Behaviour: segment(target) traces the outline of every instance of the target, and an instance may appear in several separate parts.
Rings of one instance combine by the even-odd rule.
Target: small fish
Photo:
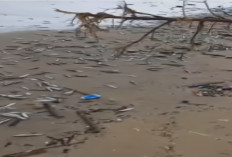
[[[130,80],[129,83],[134,84],[132,85],[137,85],[135,81]]]
[[[138,76],[134,75],[127,75],[128,77],[132,77],[136,78]]]
[[[117,89],[119,87],[109,84],[104,85],[111,88]]]
[[[54,77],[47,75],[43,76],[45,77],[52,80],[53,78],[54,80]]]
[[[51,92],[53,92],[53,90],[51,88],[47,87],[46,88],[47,90]]]
[[[19,78],[24,78],[30,75],[31,74],[27,74],[19,76]]]
[[[24,86],[21,86],[22,89],[29,90],[29,88]]]
[[[23,113],[20,113],[23,117],[28,118],[29,118],[28,114],[25,112],[21,112]]]
[[[28,118],[29,116],[28,117],[27,113],[22,112],[24,113],[18,112],[10,112],[6,113],[0,113],[0,116],[8,117],[12,118],[16,118],[22,120],[24,120]]]
[[[18,135],[13,135],[13,137],[26,137],[39,136],[43,136],[43,134],[16,134]]]
[[[5,106],[0,107],[0,110],[9,109],[16,109],[11,107],[17,103],[11,103]]]
[[[34,78],[28,78],[29,80],[34,81],[38,81],[38,79]]]
[[[1,121],[0,120],[0,125],[5,123],[11,120],[12,119],[5,119]]]
[[[72,76],[68,74],[64,74],[65,77],[69,78],[73,77]]]
[[[5,86],[7,86],[20,83],[23,81],[4,81],[3,84]]]
[[[41,83],[47,86],[56,87],[58,87],[58,85],[55,85],[45,81],[44,81]]]
[[[135,108],[127,108],[119,110],[119,112],[124,112],[133,110]]]
[[[47,97],[43,98],[39,98],[35,101],[42,102],[60,102],[61,100],[56,98],[50,97]]]
[[[63,88],[53,87],[46,87],[46,89],[52,92],[52,91],[56,90],[57,91],[61,91],[62,89]]]
[[[74,90],[70,90],[72,91],[68,91],[63,94],[67,95],[71,95],[76,91]]]
[[[0,96],[12,99],[26,99],[28,97],[24,97],[21,95],[12,95],[0,94]]]
[[[9,95],[6,97],[14,99],[26,99],[28,97],[24,97],[21,95]]]
[[[117,74],[115,73],[120,73],[120,71],[118,70],[113,70],[108,69],[104,70],[101,70],[101,72],[108,73]]]

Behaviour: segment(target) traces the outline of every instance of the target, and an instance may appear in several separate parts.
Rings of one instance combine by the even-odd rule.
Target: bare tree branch
[[[186,4],[186,0],[183,0],[183,8],[182,6],[183,17],[186,18],[186,14],[185,10]]]
[[[119,5],[116,9],[120,9],[122,10],[122,14],[121,16],[112,14],[109,14],[105,12],[100,12],[95,14],[88,12],[73,12],[57,9],[55,11],[67,14],[73,14],[75,15],[73,19],[72,18],[72,23],[76,18],[81,24],[77,27],[76,31],[77,35],[82,28],[85,28],[85,33],[89,33],[93,36],[98,40],[97,32],[102,30],[100,27],[100,22],[101,24],[102,20],[108,19],[117,20],[121,20],[119,27],[121,27],[122,26],[124,22],[129,21],[133,22],[134,21],[163,21],[165,22],[158,26],[156,26],[137,40],[134,41],[124,46],[117,48],[117,55],[125,54],[124,53],[127,48],[131,47],[131,46],[140,42],[146,38],[147,36],[151,35],[151,40],[155,34],[155,31],[160,28],[171,23],[183,21],[184,22],[189,22],[191,27],[193,22],[198,22],[198,25],[196,31],[193,35],[190,41],[191,45],[193,46],[195,45],[194,41],[197,35],[202,31],[204,27],[204,23],[208,22],[212,22],[213,23],[208,31],[208,33],[212,30],[215,24],[220,22],[223,23],[228,23],[228,27],[232,23],[232,19],[223,17],[223,16],[214,13],[210,8],[207,2],[208,1],[204,1],[205,6],[212,15],[211,17],[186,17],[186,13],[185,9],[186,5],[186,0],[183,0],[183,8],[182,6],[183,17],[169,17],[159,16],[152,14],[137,11],[128,7],[129,3],[128,5],[124,0],[124,5]]]
[[[117,56],[123,54],[126,50],[128,48],[137,43],[138,43],[144,39],[149,35],[154,32],[158,29],[164,26],[165,25],[169,24],[173,21],[167,21],[162,24],[156,27],[155,27],[146,33],[140,38],[139,39],[128,44],[124,46],[117,48],[117,52],[118,52]]]
[[[204,21],[200,21],[198,24],[198,25],[197,29],[195,33],[192,37],[190,41],[190,42],[192,46],[192,47],[195,45],[194,41],[196,37],[203,28],[204,26]]]
[[[209,12],[214,16],[220,18],[225,19],[225,18],[217,14],[215,14],[209,6],[206,0],[204,2],[204,3]]]
[[[213,27],[218,23],[214,22],[209,29],[207,33],[209,34],[211,32],[213,28]]]

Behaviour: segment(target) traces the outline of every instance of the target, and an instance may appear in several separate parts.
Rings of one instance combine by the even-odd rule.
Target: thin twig
[[[118,48],[117,47],[118,55],[119,55],[123,54],[127,48],[131,47],[133,45],[138,43],[148,36],[149,35],[154,32],[158,29],[165,25],[166,25],[172,22],[173,21],[166,21],[166,22],[156,27],[149,31],[140,38],[139,39],[128,44],[122,47]]]
[[[186,14],[185,10],[186,4],[186,0],[183,0],[183,8],[182,6],[183,17],[186,18]]]
[[[216,22],[214,22],[209,29],[207,33],[209,34],[213,28],[216,24]]]
[[[203,28],[204,26],[204,22],[202,21],[200,21],[198,25],[197,30],[193,36],[192,37],[190,41],[190,42],[192,46],[193,47],[195,43],[194,42],[194,41],[196,37]]]
[[[214,16],[220,18],[225,19],[225,18],[219,15],[214,13],[212,10],[212,8],[211,10],[206,0],[204,2],[204,3],[209,12]]]

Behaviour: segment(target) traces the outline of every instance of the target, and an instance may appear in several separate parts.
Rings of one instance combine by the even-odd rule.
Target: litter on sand
[[[93,94],[89,95],[83,96],[80,98],[83,100],[85,100],[97,99],[101,98],[101,95],[97,94]]]

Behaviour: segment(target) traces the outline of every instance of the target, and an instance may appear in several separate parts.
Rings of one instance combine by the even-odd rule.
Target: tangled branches
[[[80,30],[84,29],[85,33],[89,33],[93,36],[98,40],[97,32],[102,30],[100,27],[101,22],[106,19],[111,19],[115,20],[116,19],[121,20],[119,27],[121,27],[125,21],[163,21],[163,23],[157,26],[156,26],[146,33],[140,38],[126,45],[116,49],[119,55],[123,54],[129,47],[140,42],[148,36],[150,35],[153,37],[156,30],[174,22],[184,21],[187,22],[198,22],[198,27],[197,25],[196,31],[193,35],[190,41],[190,42],[193,47],[195,43],[194,41],[196,37],[203,29],[206,22],[210,22],[213,23],[208,32],[210,32],[215,24],[220,22],[223,23],[227,23],[230,25],[232,22],[231,15],[222,10],[220,11],[224,14],[223,16],[216,14],[212,9],[211,10],[206,0],[203,2],[208,10],[211,16],[194,18],[192,17],[187,17],[185,10],[186,4],[186,0],[183,0],[182,13],[183,11],[183,17],[169,17],[159,16],[147,13],[139,12],[128,7],[128,5],[125,1],[123,5],[120,5],[116,8],[114,9],[122,10],[122,14],[121,16],[105,13],[107,12],[101,12],[94,14],[87,12],[80,12],[82,13],[66,11],[58,9],[55,10],[55,11],[67,14],[73,14],[75,15],[73,19],[72,20],[72,24],[75,19],[77,19],[80,24],[77,28],[76,30],[76,34],[78,34]]]

